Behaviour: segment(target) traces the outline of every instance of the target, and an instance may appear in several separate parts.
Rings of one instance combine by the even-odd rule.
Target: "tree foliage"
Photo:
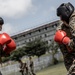
[[[18,49],[12,52],[10,58],[12,60],[17,60],[21,58],[26,55],[25,50],[24,52],[24,48],[18,48]]]
[[[49,48],[48,43],[46,41],[42,41],[44,40],[37,38],[39,39],[36,39],[32,41],[27,43],[25,47],[25,51],[28,55],[35,56],[35,55],[39,57],[44,54],[45,54],[45,53]]]
[[[56,42],[55,43],[53,39],[50,44],[50,53],[55,55],[58,51],[59,46],[58,45]]]
[[[50,54],[52,55],[53,63],[54,64],[58,63],[58,60],[54,57],[57,52],[58,52],[59,47],[57,43],[53,40],[52,40],[50,44]]]
[[[10,59],[13,60],[19,60],[17,59],[21,58],[26,55],[29,56],[36,56],[40,57],[41,55],[45,54],[45,53],[49,48],[48,43],[46,41],[42,41],[44,40],[37,38],[39,39],[36,39],[25,44],[26,45],[21,48],[19,48],[11,53]]]

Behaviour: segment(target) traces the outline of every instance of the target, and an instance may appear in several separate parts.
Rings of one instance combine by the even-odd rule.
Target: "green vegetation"
[[[17,60],[21,58],[26,55],[27,56],[38,56],[39,57],[46,53],[47,50],[49,50],[49,47],[47,41],[42,41],[44,40],[37,38],[39,39],[36,39],[27,43],[26,44],[26,45],[21,48],[19,48],[11,53],[10,59],[13,60]]]
[[[52,56],[52,58],[53,64],[57,64],[58,62],[57,58],[55,58],[55,54],[58,53],[59,46],[58,45],[54,40],[52,40],[49,47],[50,47],[50,52],[49,52]]]
[[[23,57],[24,56],[34,56],[32,57],[36,56],[39,57],[46,54],[46,52],[52,55],[52,58],[53,64],[57,64],[58,62],[57,58],[55,58],[55,54],[58,53],[58,45],[53,41],[52,40],[50,44],[49,45],[48,41],[43,40],[40,38],[36,38],[36,39],[31,41],[27,43],[22,47],[17,49],[11,53],[11,56],[7,57],[3,57],[2,60],[2,62],[5,62],[10,60],[17,61]]]
[[[49,47],[47,42],[39,38],[36,39],[27,43],[25,47],[25,51],[27,54],[28,55],[32,56],[36,56],[40,57],[41,55],[45,54],[48,49],[49,51]]]

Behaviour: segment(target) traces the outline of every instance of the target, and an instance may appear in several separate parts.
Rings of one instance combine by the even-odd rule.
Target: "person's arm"
[[[69,42],[69,47],[73,50],[75,47],[75,11],[70,18],[69,23],[70,29],[71,35],[72,33],[72,38],[70,44]]]
[[[6,54],[10,54],[12,51],[16,49],[16,45],[15,41],[11,38],[11,42],[7,44],[6,45],[3,50]]]
[[[59,31],[56,31],[54,38],[54,41],[58,42],[60,44],[68,45],[70,41],[70,39],[67,35],[65,31],[61,30],[57,30]]]
[[[0,62],[3,60],[1,59],[2,57],[4,44],[8,43],[12,40],[9,38],[9,35],[5,33],[1,34],[0,35]]]
[[[74,14],[70,17],[69,22],[70,30],[72,34],[73,37],[75,37],[75,11]]]

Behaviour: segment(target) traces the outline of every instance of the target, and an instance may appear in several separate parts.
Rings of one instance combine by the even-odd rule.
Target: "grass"
[[[49,67],[44,69],[37,73],[37,75],[66,75],[67,72],[63,63],[62,63],[52,66]]]
[[[63,63],[59,63],[59,64],[52,66],[50,66],[37,72],[36,75],[66,75],[67,73],[67,72]],[[18,72],[14,74],[13,73],[9,75],[22,75]]]

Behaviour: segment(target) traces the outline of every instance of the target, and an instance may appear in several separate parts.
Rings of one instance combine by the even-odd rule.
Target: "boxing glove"
[[[0,34],[0,45],[3,46],[5,44],[7,44],[11,42],[10,36],[6,33],[2,33],[4,34]]]
[[[11,41],[11,42],[7,44],[6,45],[3,50],[6,54],[11,54],[9,53],[16,49],[16,44],[12,38]]]
[[[70,43],[70,39],[71,38],[67,37],[66,32],[62,30],[59,30],[55,33],[54,40],[60,44],[65,44],[66,45]]]

